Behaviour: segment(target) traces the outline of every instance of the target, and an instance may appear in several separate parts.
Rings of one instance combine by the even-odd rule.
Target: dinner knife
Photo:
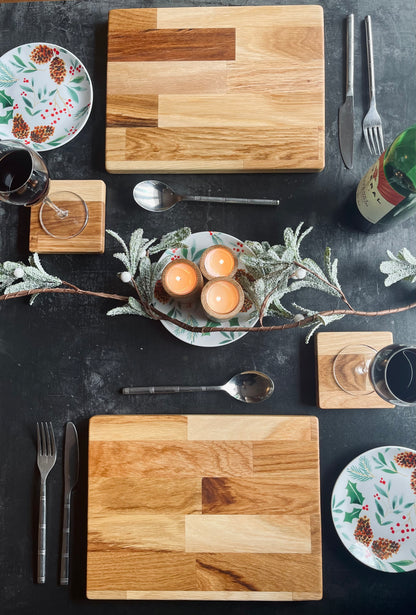
[[[72,491],[78,481],[79,467],[79,447],[77,431],[75,425],[71,422],[66,423],[64,453],[64,493],[63,514],[62,535],[61,558],[60,585],[68,585],[69,581],[69,558],[70,536],[70,525],[71,499]]]
[[[346,167],[350,170],[353,166],[354,121],[354,13],[347,16],[346,59],[346,94],[344,104],[339,108],[338,123],[339,143],[342,158]]]

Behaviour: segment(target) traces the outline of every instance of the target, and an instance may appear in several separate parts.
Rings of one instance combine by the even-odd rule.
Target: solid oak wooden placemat
[[[324,23],[322,6],[254,6],[118,9],[109,11],[106,136],[106,167],[109,172],[124,173],[308,171],[318,171],[324,168],[325,87],[324,70]]]
[[[68,190],[74,192],[83,198],[88,206],[89,216],[87,227],[77,236],[70,239],[57,239],[47,234],[42,228],[39,221],[39,212],[40,206],[31,207],[30,225],[29,248],[30,252],[45,253],[105,253],[105,222],[106,184],[101,180],[51,180],[49,195],[55,192]]]
[[[347,345],[365,344],[379,350],[393,342],[392,332],[379,332],[361,331],[359,332],[321,332],[316,334],[315,341],[317,380],[317,404],[321,409],[360,408],[395,408],[392,404],[385,401],[374,392],[367,395],[351,395],[342,390],[335,381],[333,374],[333,363],[338,353]]]
[[[93,416],[89,426],[88,539],[87,570],[87,597],[93,599],[274,600],[319,600],[322,596],[322,574],[318,419],[310,416],[144,415],[122,416]]]

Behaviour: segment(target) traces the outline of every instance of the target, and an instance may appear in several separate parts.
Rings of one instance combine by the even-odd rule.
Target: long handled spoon
[[[176,194],[170,187],[162,182],[154,180],[146,180],[139,183],[134,187],[133,194],[134,200],[143,208],[149,211],[156,212],[169,210],[177,203],[181,201],[198,201],[224,203],[247,204],[272,205],[274,206],[279,205],[279,200],[235,198],[204,196],[184,196]]]
[[[267,399],[271,396],[274,390],[274,384],[271,378],[262,372],[254,371],[247,371],[234,375],[226,384],[219,386],[161,386],[139,387],[128,387],[122,389],[122,393],[126,395],[137,394],[150,394],[171,393],[190,392],[213,391],[224,391],[236,399],[248,403],[257,403]]]

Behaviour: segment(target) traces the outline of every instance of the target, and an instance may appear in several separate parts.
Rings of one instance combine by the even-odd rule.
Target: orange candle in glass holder
[[[199,265],[202,273],[207,280],[210,280],[219,277],[232,277],[236,272],[238,264],[238,259],[231,249],[222,245],[213,245],[206,249],[202,254]]]
[[[164,290],[171,296],[178,301],[183,302],[187,302],[191,301],[198,296],[203,286],[203,282],[202,275],[197,265],[193,261],[181,258],[170,261],[163,271],[161,280]]]
[[[244,293],[242,287],[233,278],[227,278],[222,277],[215,278],[207,282],[202,291],[201,296],[201,300],[202,306],[207,316],[212,319],[220,321],[229,320],[237,315],[242,309],[244,302]]]

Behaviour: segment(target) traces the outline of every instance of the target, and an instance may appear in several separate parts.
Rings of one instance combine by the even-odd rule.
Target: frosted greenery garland
[[[301,257],[300,246],[305,237],[312,231],[312,227],[302,231],[303,222],[296,229],[286,228],[283,235],[284,244],[271,245],[267,242],[245,241],[246,252],[239,257],[246,270],[239,279],[249,300],[253,303],[258,313],[260,325],[252,327],[225,326],[215,327],[215,331],[269,331],[300,327],[310,327],[306,342],[320,326],[325,326],[348,315],[369,316],[384,315],[404,311],[416,307],[416,302],[403,307],[371,312],[352,309],[338,281],[338,259],[332,259],[330,247],[325,250],[322,269],[311,257]],[[37,253],[29,257],[29,263],[6,261],[0,264],[0,301],[29,295],[31,304],[40,294],[49,293],[79,294],[112,299],[123,302],[122,306],[111,309],[107,314],[111,316],[131,314],[158,320],[169,321],[180,327],[195,332],[206,333],[212,331],[213,327],[195,327],[170,317],[158,310],[154,304],[155,287],[169,259],[168,254],[153,262],[150,257],[170,249],[179,249],[185,246],[184,242],[192,231],[186,227],[164,235],[158,243],[156,238],[149,240],[143,236],[143,229],[136,229],[130,237],[128,245],[115,231],[106,231],[122,246],[122,252],[116,252],[113,256],[123,264],[124,271],[118,274],[122,281],[129,284],[137,296],[128,296],[80,289],[76,286],[46,272],[42,266]],[[389,286],[401,280],[416,282],[416,258],[404,247],[396,256],[388,250],[389,260],[381,262],[380,271],[387,275],[384,285]],[[306,288],[314,289],[341,300],[346,306],[342,309],[333,309],[320,312],[292,303],[290,308],[282,304],[282,300],[286,295]],[[277,325],[264,325],[265,316],[280,317],[289,322]]]

